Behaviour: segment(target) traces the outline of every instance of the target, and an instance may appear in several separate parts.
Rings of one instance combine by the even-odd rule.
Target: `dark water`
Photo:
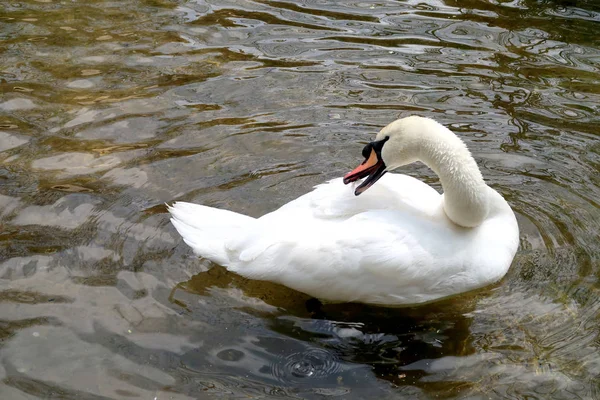
[[[592,0],[419,0],[366,2],[334,1],[196,1],[156,0],[106,1],[8,0],[0,8],[0,399],[60,399],[323,398],[363,399],[442,398],[580,399],[600,398],[600,142],[600,3]],[[518,215],[522,244],[507,278],[494,287],[426,307],[394,310],[350,304],[306,309],[307,296],[279,286],[240,278],[193,256],[169,223],[163,203],[180,199],[259,216],[310,190],[313,185],[348,172],[360,158],[361,145],[391,120],[411,113],[433,117],[455,130],[471,147],[489,184],[505,196]],[[403,170],[439,188],[435,175],[419,164]]]

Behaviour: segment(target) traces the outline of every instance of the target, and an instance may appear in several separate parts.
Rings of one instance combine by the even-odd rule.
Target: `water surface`
[[[366,1],[193,1],[175,0],[91,1],[25,0],[4,2],[0,8],[0,395],[1,399],[75,398],[88,399],[299,398],[532,398],[547,399],[600,398],[600,206],[600,150],[598,128],[600,109],[600,6],[593,0],[478,0]],[[473,151],[488,183],[505,196],[516,212],[521,230],[521,246],[507,277],[493,287],[424,307],[392,309],[356,305],[314,306],[307,296],[277,285],[244,279],[194,257],[169,223],[163,203],[181,199],[260,216],[356,166],[363,144],[394,118],[413,114],[433,117],[458,133]],[[402,170],[439,188],[435,174],[420,164]]]

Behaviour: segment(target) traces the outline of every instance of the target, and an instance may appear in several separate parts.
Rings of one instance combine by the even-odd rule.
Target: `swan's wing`
[[[228,244],[231,251],[239,256],[228,268],[246,277],[274,281],[303,292],[330,300],[349,300],[384,303],[403,302],[401,298],[391,301],[390,296],[421,296],[429,291],[424,287],[434,286],[453,272],[448,270],[458,266],[451,260],[458,252],[443,242],[443,227],[399,211],[381,210],[356,214],[348,219],[337,218],[333,219],[311,218],[297,214],[280,217],[278,224],[273,221],[263,225],[260,232],[249,232],[244,238],[237,238]],[[441,265],[445,260],[451,261],[446,265]]]

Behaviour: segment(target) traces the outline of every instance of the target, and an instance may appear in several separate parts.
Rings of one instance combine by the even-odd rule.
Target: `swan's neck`
[[[464,143],[454,133],[439,124],[439,129],[421,135],[420,146],[420,160],[433,170],[439,176],[443,190],[443,204],[446,215],[456,224],[465,227],[474,227],[480,225],[487,216],[489,208],[488,199],[488,190],[478,166]]]

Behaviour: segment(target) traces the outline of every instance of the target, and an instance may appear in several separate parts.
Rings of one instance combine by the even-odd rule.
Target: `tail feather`
[[[235,212],[184,202],[176,202],[171,206],[166,205],[172,216],[171,222],[187,244],[192,248],[197,255],[207,258],[221,265],[227,266],[230,260],[225,245],[225,241],[241,229],[246,229],[255,219]]]

